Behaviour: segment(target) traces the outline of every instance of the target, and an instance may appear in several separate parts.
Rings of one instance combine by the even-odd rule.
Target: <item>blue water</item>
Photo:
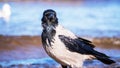
[[[49,8],[53,9],[57,12],[58,20],[59,18],[59,23],[65,27],[65,28],[69,29],[78,35],[96,36],[107,36],[111,37],[116,36],[120,36],[120,4],[118,3],[111,3],[113,2],[107,3],[102,3],[98,4],[98,5],[94,3],[89,5],[88,2],[85,6],[85,4],[82,4],[82,5],[78,3],[77,5],[73,4],[70,5],[66,4],[60,5],[62,4],[54,4],[40,3],[21,3],[9,2],[10,6],[11,6],[12,14],[9,22],[5,23],[1,18],[0,21],[0,34],[3,35],[41,35],[42,28],[41,25],[41,20],[42,14],[44,10]],[[3,3],[1,1],[0,6],[1,6],[5,3]]]
[[[37,59],[29,59],[19,60],[5,61],[0,62],[0,64],[2,67],[2,68],[6,67],[4,68],[11,68],[12,65],[13,67],[14,68],[20,68],[18,67],[23,68],[30,68],[28,67],[32,68],[59,68],[60,64],[59,64],[54,60],[49,57],[45,58]],[[119,51],[120,50],[115,50],[114,48],[113,50],[111,49],[112,50],[107,49],[109,50],[103,49],[102,50],[98,48],[97,50],[101,52],[103,52],[113,58],[110,59],[114,59],[112,60],[116,61],[116,63],[112,65],[108,65],[104,64],[101,62],[95,59],[93,60],[87,60],[85,61],[83,66],[85,67],[83,68],[95,68],[93,67],[98,68],[116,68],[117,66],[120,67],[120,61],[118,60],[120,60],[119,56],[120,58]],[[115,52],[116,54],[117,55],[114,54]],[[47,64],[47,67],[46,66]]]
[[[53,59],[50,58],[44,58],[44,59],[26,59],[26,60],[13,60],[13,61],[10,61],[10,62],[4,61],[4,62],[0,62],[0,65],[4,67],[8,67],[12,65],[19,65],[19,64],[23,64],[23,65],[30,65],[30,64],[47,64],[49,67],[56,66],[57,67],[59,64],[55,62]],[[28,67],[25,67],[25,68],[28,68]],[[49,61],[50,63],[48,63]],[[34,68],[33,66],[32,68]],[[44,68],[44,65],[43,68]],[[42,67],[42,66],[41,66]],[[22,67],[23,68],[23,67]]]

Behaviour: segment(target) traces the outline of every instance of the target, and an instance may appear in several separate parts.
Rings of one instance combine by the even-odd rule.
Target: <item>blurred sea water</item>
[[[53,3],[40,3],[42,2],[36,3],[30,3],[32,2],[24,3],[25,2],[19,3],[13,2],[9,2],[10,6],[11,6],[12,14],[9,22],[5,23],[1,18],[0,21],[0,34],[3,35],[13,35],[17,36],[26,35],[41,35],[42,28],[41,25],[41,20],[43,11],[47,9],[53,9],[57,12],[58,20],[59,18],[59,23],[65,27],[65,28],[69,29],[78,35],[87,36],[104,36],[113,37],[115,36],[120,37],[120,4],[115,2],[105,3],[107,2],[99,3],[89,3],[81,4],[83,3],[71,4],[67,4],[57,3],[59,4]],[[3,3],[1,1],[0,6],[1,6],[5,3]]]

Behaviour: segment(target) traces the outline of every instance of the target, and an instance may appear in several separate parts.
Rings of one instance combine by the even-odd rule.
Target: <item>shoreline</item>
[[[28,45],[41,46],[42,45],[41,38],[41,36],[36,36],[38,35],[34,36],[23,35],[21,36],[8,36],[0,35],[0,44],[1,45],[0,47],[0,49],[3,49],[1,48],[3,46],[3,47],[11,45],[15,46],[13,45],[20,46],[25,46],[23,45],[30,46]],[[120,46],[120,38],[118,37],[104,37],[106,36],[101,37],[97,37],[83,36],[79,36],[82,38],[92,41],[93,45],[94,43],[96,47],[109,48],[118,48],[119,50]]]

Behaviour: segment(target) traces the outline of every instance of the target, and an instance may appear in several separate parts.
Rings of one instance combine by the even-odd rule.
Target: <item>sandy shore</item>
[[[0,61],[6,61],[22,59],[38,58],[46,57],[47,56],[42,47],[41,46],[41,41],[40,36],[0,36]]]

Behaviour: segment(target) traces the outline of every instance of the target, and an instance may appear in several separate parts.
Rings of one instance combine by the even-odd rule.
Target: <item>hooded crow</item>
[[[81,68],[83,64],[83,62],[87,59],[93,58],[93,57],[106,64],[111,64],[116,62],[112,60],[111,60],[109,56],[106,55],[95,50],[94,49],[95,46],[93,45],[91,41],[81,38],[75,35],[75,34],[61,26],[61,25],[58,24],[58,19],[56,15],[56,12],[54,10],[50,9],[43,11],[43,16],[41,20],[42,22],[43,31],[42,34],[42,40],[43,46],[48,55],[54,59],[56,61],[61,64],[62,68],[68,68],[66,67],[73,68]]]

